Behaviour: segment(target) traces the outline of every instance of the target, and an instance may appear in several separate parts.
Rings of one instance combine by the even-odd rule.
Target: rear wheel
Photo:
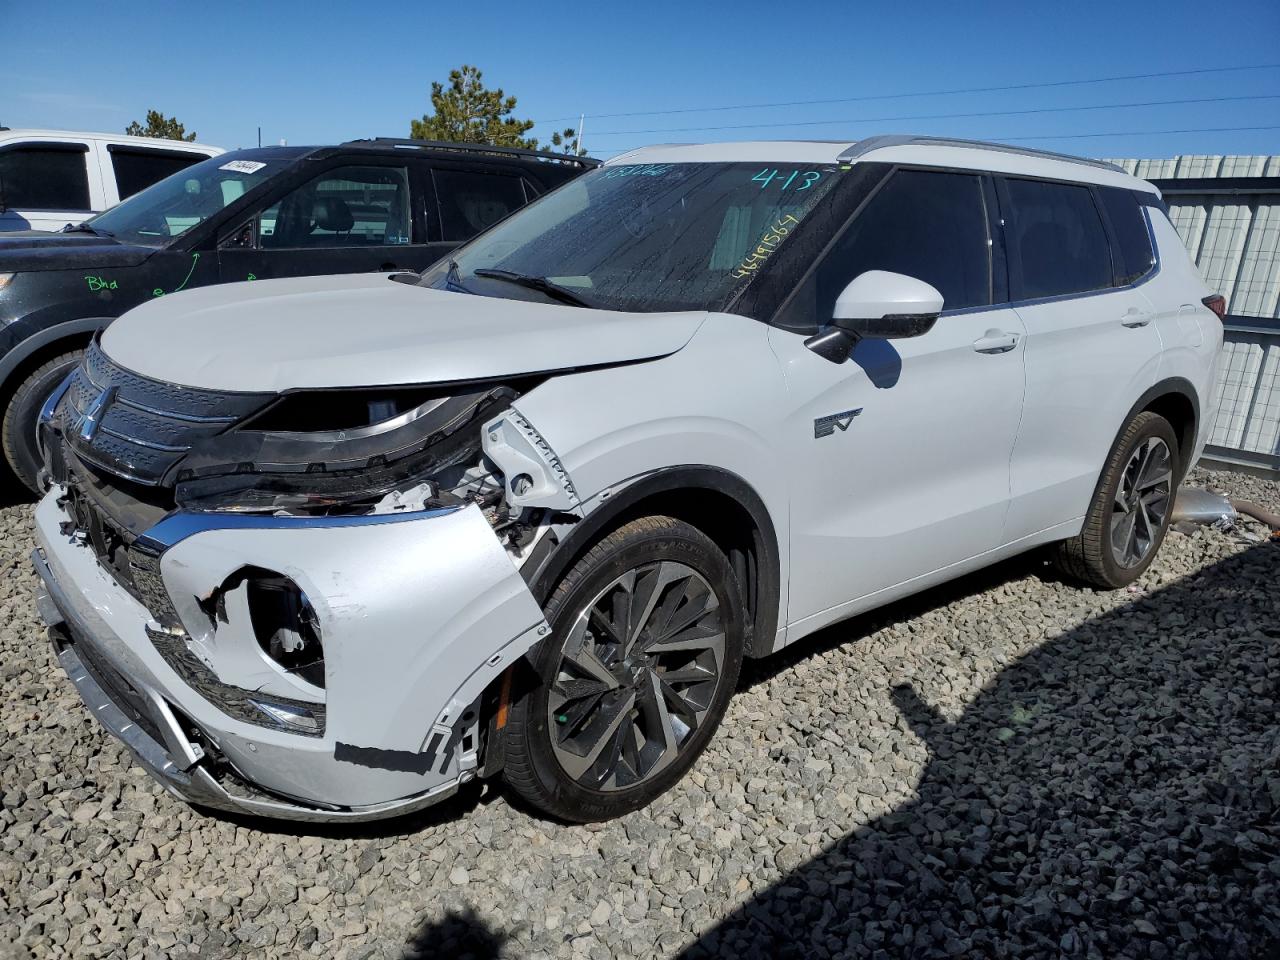
[[[1168,421],[1155,413],[1143,412],[1135,416],[1114,444],[1080,534],[1058,545],[1055,560],[1060,569],[1078,579],[1105,588],[1120,588],[1136,580],[1151,564],[1165,536],[1170,521],[1179,467],[1177,436]]]
[[[599,542],[570,571],[552,595],[545,612],[554,631],[533,656],[539,682],[512,707],[505,735],[505,778],[522,797],[548,813],[567,820],[586,822],[612,818],[642,807],[679,780],[702,751],[718,725],[738,680],[744,643],[741,591],[725,557],[710,539],[688,524],[666,517],[647,517],[628,523]]]
[[[36,441],[37,420],[44,404],[59,384],[79,363],[83,356],[83,350],[74,350],[54,357],[28,373],[19,384],[5,405],[0,433],[5,459],[14,476],[32,493],[38,496],[42,493],[38,483],[41,460]]]

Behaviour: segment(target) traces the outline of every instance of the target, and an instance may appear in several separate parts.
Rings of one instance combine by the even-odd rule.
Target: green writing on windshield
[[[91,292],[96,292],[106,290],[114,290],[118,289],[118,282],[115,280],[108,280],[100,276],[85,276],[84,278]]]
[[[618,179],[638,176],[647,177],[657,177],[665,175],[672,170],[673,164],[635,164],[606,168],[602,175],[603,179]]]
[[[776,169],[765,168],[751,178],[751,182],[760,182],[762,190],[773,184],[777,185],[783,191],[790,187],[796,192],[808,189],[821,178],[822,173],[816,170],[802,171],[797,170],[783,171]]]
[[[738,266],[732,271],[731,276],[737,278],[752,276],[776,250],[786,236],[799,222],[798,218],[789,213],[778,218],[760,237],[755,248],[746,255]]]

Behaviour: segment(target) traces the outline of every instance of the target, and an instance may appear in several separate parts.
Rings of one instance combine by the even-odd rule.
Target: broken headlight
[[[288,394],[254,417],[230,431],[192,447],[176,475],[175,500],[188,510],[344,514],[382,512],[461,503],[461,494],[474,496],[501,487],[486,476],[479,433],[481,424],[504,409],[522,392],[517,385],[488,383],[369,391],[304,391]]]

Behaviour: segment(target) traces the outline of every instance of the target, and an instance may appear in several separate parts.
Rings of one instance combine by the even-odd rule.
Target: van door
[[[404,163],[369,162],[332,167],[275,199],[269,200],[246,222],[223,239],[218,250],[223,282],[309,275],[423,269],[430,261],[421,240],[425,226],[415,212],[409,167]]]
[[[1006,177],[998,181],[1015,308],[1026,329],[1025,357],[1027,385],[1023,419],[1011,462],[1012,501],[1007,529],[1012,540],[1080,519],[1087,509],[1109,451],[1133,403],[1157,377],[1162,347],[1151,304],[1137,285],[1117,286],[1109,239],[1094,190],[1086,185]]]
[[[989,204],[995,203],[980,175],[899,169],[880,187],[781,311],[769,338],[784,370],[790,396],[783,431],[786,448],[778,466],[792,475],[789,624],[808,619],[810,628],[845,615],[858,600],[999,547],[1009,500],[1009,462],[1023,401],[1022,325],[1004,301],[1003,279],[993,272]],[[848,360],[836,365],[805,348],[803,328],[829,324],[836,296],[856,275],[877,268],[928,281],[944,295],[944,312],[930,332],[914,339],[859,341]]]

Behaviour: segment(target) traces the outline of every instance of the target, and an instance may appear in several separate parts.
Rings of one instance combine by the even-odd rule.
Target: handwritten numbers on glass
[[[754,250],[748,253],[741,262],[731,273],[732,278],[739,279],[753,275],[758,269],[776,250],[788,233],[800,222],[795,216],[788,214],[782,216],[761,235]]]
[[[760,182],[762,190],[768,188],[776,179],[780,190],[787,190],[790,186],[795,193],[808,189],[822,177],[821,172],[812,170],[802,172],[798,170],[782,171],[775,169],[765,168],[751,178],[751,182]],[[798,185],[792,187],[793,182]]]

